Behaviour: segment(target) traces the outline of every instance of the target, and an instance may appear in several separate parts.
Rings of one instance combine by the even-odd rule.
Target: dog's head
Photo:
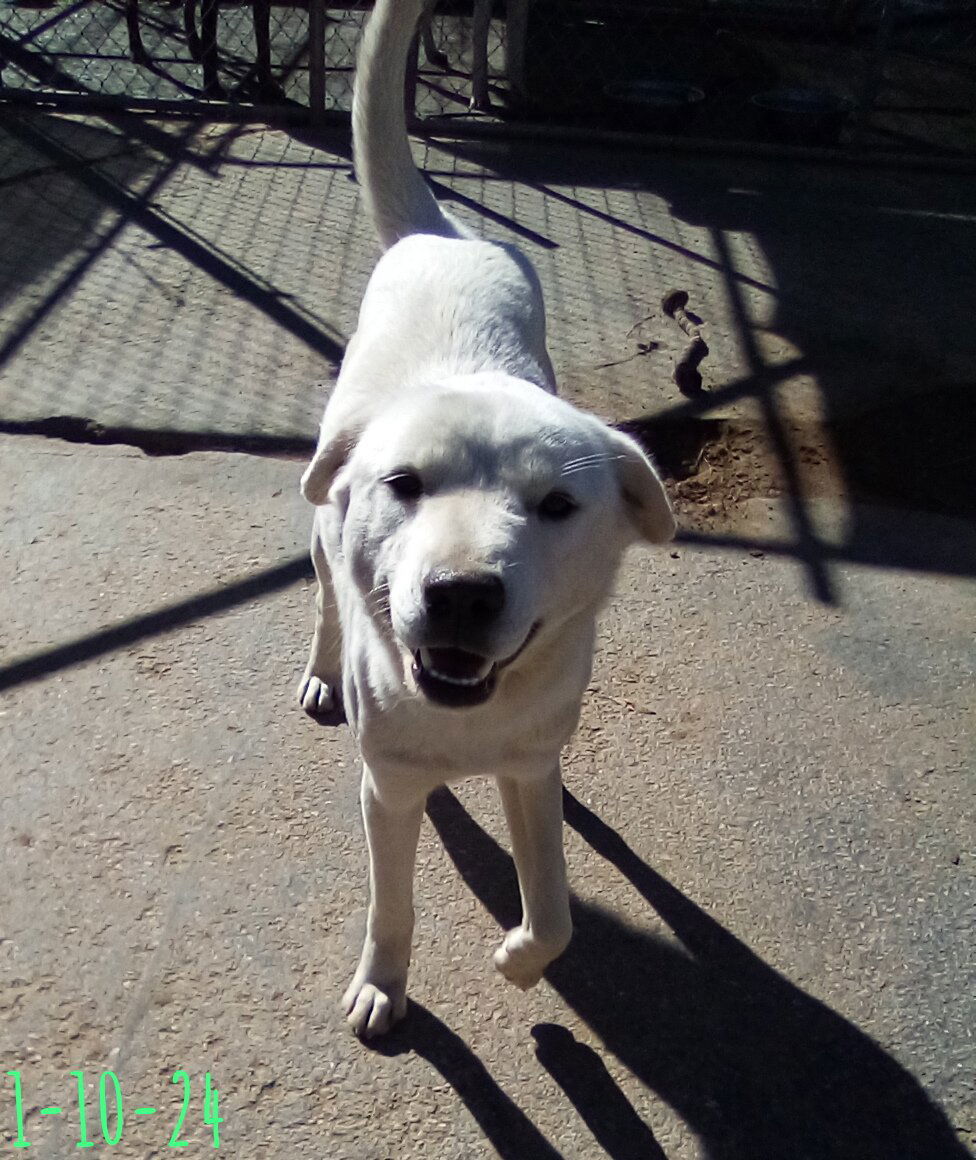
[[[406,684],[434,703],[461,708],[490,700],[506,668],[529,662],[534,640],[597,608],[608,592],[623,550],[636,539],[660,544],[672,538],[675,527],[667,497],[653,466],[635,442],[557,398],[498,374],[417,389],[363,425],[352,424],[325,435],[302,481],[303,494],[313,503],[332,505],[343,564],[359,592],[366,611],[402,652]]]

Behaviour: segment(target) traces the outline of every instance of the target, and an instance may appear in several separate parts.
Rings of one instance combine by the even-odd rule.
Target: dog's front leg
[[[371,769],[364,765],[361,800],[369,854],[370,876],[370,895],[365,938],[359,966],[344,996],[343,1003],[348,1021],[356,1034],[368,1038],[386,1031],[406,1013],[406,984],[410,957],[414,918],[412,890],[415,858],[424,806],[423,795],[418,800],[380,797]]]
[[[537,983],[545,969],[568,945],[572,932],[562,832],[563,828],[561,775],[557,762],[547,774],[526,779],[499,778],[499,788],[509,828],[519,882],[523,913],[521,925],[509,931],[494,957],[495,966],[503,975],[522,989],[528,989]]]
[[[308,663],[298,689],[298,699],[303,709],[313,717],[324,716],[339,711],[341,700],[341,633],[336,598],[330,570],[317,528],[313,532],[311,553],[317,580],[315,625]]]

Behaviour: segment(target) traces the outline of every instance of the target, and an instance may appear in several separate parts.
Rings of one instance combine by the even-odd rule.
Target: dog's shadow
[[[411,1000],[406,1019],[385,1036],[369,1042],[369,1047],[380,1054],[393,1056],[412,1051],[425,1060],[450,1083],[502,1160],[560,1160],[560,1155],[531,1120],[497,1084],[484,1064],[460,1037],[423,1006]]]
[[[673,932],[679,944],[630,929],[614,916],[588,903],[574,901],[575,936],[569,949],[546,973],[546,979],[633,1075],[675,1109],[701,1140],[709,1160],[910,1160],[966,1160],[967,1155],[942,1111],[930,1101],[915,1078],[855,1026],[786,980],[635,855],[619,835],[567,792],[565,798],[566,821],[599,853],[621,871]],[[436,1018],[415,1005],[404,1027],[390,1038],[386,1051],[414,1049],[449,1079],[501,1156],[540,1157],[559,1155],[521,1111],[497,1086],[475,1055]],[[561,1028],[545,1024],[534,1029],[540,1057],[613,1160],[665,1155],[594,1053]],[[519,899],[512,860],[445,789],[431,795],[427,812],[464,879],[502,926],[519,921]]]

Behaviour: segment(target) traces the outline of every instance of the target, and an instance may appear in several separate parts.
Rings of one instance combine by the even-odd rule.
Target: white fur
[[[367,287],[357,328],[323,419],[318,447],[302,481],[303,493],[316,507],[312,551],[319,582],[315,638],[298,699],[314,715],[343,707],[363,753],[362,805],[370,856],[370,902],[362,958],[343,1000],[350,1024],[361,1036],[381,1033],[404,1014],[413,922],[412,881],[415,850],[426,797],[437,785],[484,773],[498,778],[524,903],[522,924],[507,934],[494,959],[499,971],[522,988],[531,987],[571,935],[561,828],[560,750],[574,730],[591,666],[595,620],[625,548],[633,541],[666,542],[675,531],[669,504],[652,464],[634,442],[556,397],[539,282],[527,259],[513,248],[474,239],[441,211],[411,161],[402,108],[404,62],[423,0],[378,0],[361,48],[354,104],[355,163],[364,198],[385,250]],[[465,708],[447,707],[431,648],[462,649],[481,667],[454,683],[476,685],[488,699]],[[434,616],[431,584],[485,578],[505,595],[500,610],[458,603],[444,628]],[[569,497],[572,508],[562,519],[551,516],[553,493]],[[423,494],[404,497],[396,488],[407,469]]]

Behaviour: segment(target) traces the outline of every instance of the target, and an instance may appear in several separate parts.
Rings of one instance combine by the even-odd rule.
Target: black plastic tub
[[[764,136],[789,143],[811,145],[836,145],[840,139],[843,129],[855,107],[852,100],[826,90],[807,88],[782,88],[758,94],[751,98],[751,104],[757,113]]]

